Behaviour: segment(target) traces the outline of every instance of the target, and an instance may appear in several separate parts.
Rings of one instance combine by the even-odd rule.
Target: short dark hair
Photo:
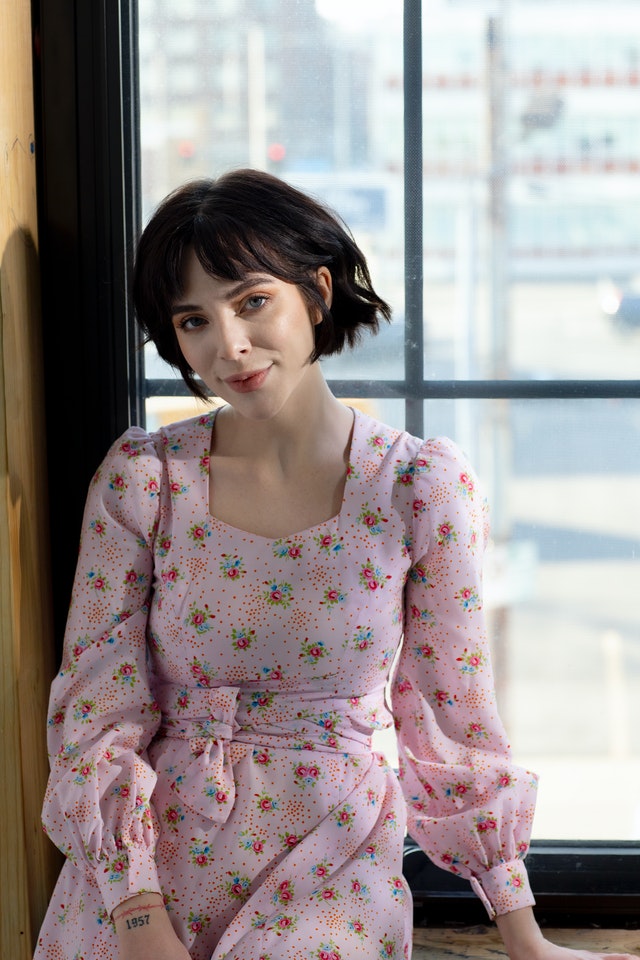
[[[346,345],[354,347],[366,327],[376,333],[381,319],[391,320],[391,307],[374,291],[366,260],[347,226],[331,208],[269,173],[251,169],[238,169],[214,179],[199,179],[187,182],[169,194],[156,209],[139,238],[133,272],[133,302],[145,342],[153,342],[160,356],[179,371],[192,393],[204,399],[207,395],[181,353],[171,318],[173,305],[183,292],[184,257],[192,249],[206,273],[227,280],[240,280],[249,272],[267,272],[277,278],[297,285],[311,310],[320,310],[322,320],[314,326],[315,345],[309,362],[341,352]],[[325,265],[332,275],[332,303],[328,308],[316,284],[316,270]]]

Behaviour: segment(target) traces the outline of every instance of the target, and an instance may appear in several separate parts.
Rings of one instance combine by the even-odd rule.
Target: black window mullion
[[[129,305],[128,276],[135,229],[138,221],[137,116],[135,109],[135,0],[98,0],[77,4],[62,0],[36,0],[32,6],[33,29],[37,40],[34,68],[38,193],[38,234],[41,264],[42,306],[46,390],[52,401],[47,410],[47,447],[52,460],[61,450],[71,457],[71,469],[49,471],[50,527],[57,555],[52,569],[56,639],[61,644],[75,565],[82,510],[91,477],[112,441],[139,415],[142,379]],[[62,361],[52,361],[62,351]]]
[[[404,226],[405,248],[404,254],[405,290],[405,427],[412,434],[422,437],[424,430],[422,388],[424,373],[423,292],[423,193],[422,120],[422,31],[421,0],[404,0],[403,41],[404,113]]]

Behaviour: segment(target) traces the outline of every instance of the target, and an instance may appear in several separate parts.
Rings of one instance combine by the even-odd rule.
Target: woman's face
[[[179,345],[186,361],[212,392],[228,402],[241,414],[252,419],[267,419],[277,414],[297,391],[302,389],[310,367],[309,358],[314,348],[313,319],[298,287],[265,273],[249,273],[240,281],[219,279],[205,272],[194,252],[190,251],[185,261],[182,297],[173,306],[172,319]],[[331,276],[327,268],[320,268],[317,275],[318,287],[328,304],[331,296]]]

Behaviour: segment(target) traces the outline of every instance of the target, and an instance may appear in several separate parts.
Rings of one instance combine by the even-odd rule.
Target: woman
[[[226,403],[217,410],[151,434],[133,426],[113,445],[90,486],[61,671],[52,686],[50,720],[51,775],[42,816],[47,832],[68,857],[44,923],[36,959],[152,960],[328,960],[411,956],[411,896],[400,871],[405,827],[438,864],[468,878],[499,926],[512,960],[552,960],[597,956],[548,944],[534,921],[524,861],[533,816],[536,777],[514,766],[497,713],[480,600],[481,552],[487,536],[485,506],[472,470],[457,446],[445,438],[423,442],[343,405],[329,391],[317,360],[351,345],[391,313],[373,289],[364,257],[335,214],[268,174],[247,170],[185,185],[163,201],[140,237],[133,292],[142,330],[198,397],[214,393]],[[401,779],[370,746],[371,734],[396,722]]]

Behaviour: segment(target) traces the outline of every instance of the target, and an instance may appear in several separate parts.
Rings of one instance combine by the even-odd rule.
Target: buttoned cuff
[[[479,876],[470,877],[470,881],[473,889],[482,902],[491,919],[498,915],[502,915],[527,906],[533,906],[535,902],[524,863],[520,858],[510,861],[504,862]]]
[[[141,893],[162,893],[153,852],[144,848],[131,848],[98,869],[96,878],[109,916],[117,906],[128,899]]]

